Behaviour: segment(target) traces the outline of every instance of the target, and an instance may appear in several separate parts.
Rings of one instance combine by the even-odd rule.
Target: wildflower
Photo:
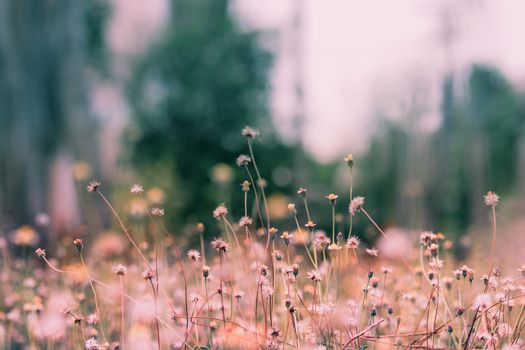
[[[336,251],[342,249],[342,247],[341,247],[335,243],[333,243],[329,245],[327,249],[330,251]]]
[[[142,185],[138,184],[133,184],[130,189],[130,192],[135,194],[139,194],[143,193],[144,189]]]
[[[296,211],[295,204],[293,203],[289,203],[287,207],[288,209],[288,211],[291,216],[295,216],[297,213],[297,209]]]
[[[351,215],[355,215],[357,212],[361,210],[364,204],[364,197],[353,197],[349,206],[349,211]]]
[[[478,307],[481,311],[485,311],[491,306],[492,300],[491,294],[483,293],[478,295],[474,298],[473,305],[473,309],[478,309]]]
[[[242,154],[238,156],[236,160],[237,167],[246,166],[251,162],[251,157],[247,155]]]
[[[352,168],[353,166],[354,161],[353,159],[353,155],[350,153],[348,153],[346,157],[344,157],[345,162],[347,163],[348,167]]]
[[[259,133],[258,131],[248,126],[247,126],[243,128],[241,132],[242,136],[243,136],[249,139],[255,138]]]
[[[368,248],[364,251],[366,251],[366,253],[373,257],[377,257],[378,255],[378,250],[373,248],[368,249]]]
[[[202,267],[202,274],[204,278],[207,278],[209,275],[210,267],[206,265]]]
[[[314,229],[316,225],[313,221],[309,220],[305,226],[310,232]]]
[[[97,191],[101,184],[101,183],[96,180],[92,180],[87,186],[87,191],[89,192],[93,192]]]
[[[44,258],[46,255],[45,249],[39,248],[35,250],[35,254],[40,258]]]
[[[283,256],[281,251],[279,250],[275,250],[274,253],[274,255],[277,261],[281,261]]]
[[[313,270],[307,273],[307,277],[316,283],[318,283],[322,281],[322,274],[315,270]]]
[[[330,244],[331,240],[323,234],[314,239],[314,242],[315,246],[316,246],[324,248],[328,247]]]
[[[153,207],[151,210],[151,215],[155,216],[160,217],[164,216],[164,209],[156,207]]]
[[[114,265],[112,268],[113,273],[118,274],[116,275],[123,276],[127,271],[127,267],[122,264],[117,264],[119,265]]]
[[[218,252],[226,252],[230,250],[230,247],[229,243],[228,243],[221,238],[215,238],[211,243],[212,247]]]
[[[272,227],[268,230],[268,234],[269,233],[271,238],[274,239],[276,234],[278,231],[278,229],[274,227]]]
[[[246,180],[241,183],[241,187],[243,192],[249,192],[251,183],[248,181]]]
[[[336,201],[338,197],[338,195],[331,193],[325,197],[329,200],[330,204],[330,205],[334,206],[336,203]]]
[[[83,243],[82,239],[75,239],[73,242],[73,243],[75,246],[78,252],[82,252],[81,251],[83,247]]]
[[[100,345],[96,339],[94,338],[89,338],[85,343],[85,350],[99,350],[101,349]]]
[[[148,268],[149,269],[146,269],[143,273],[143,277],[145,280],[149,280],[153,279],[154,275],[153,271],[152,270]]]
[[[196,228],[197,233],[201,233],[200,234],[204,233],[205,227],[206,226],[202,223],[197,223]]]
[[[221,204],[215,208],[213,212],[213,216],[216,220],[220,220],[220,219],[228,214],[228,210],[225,206],[224,204]]]
[[[297,264],[293,264],[292,267],[292,272],[295,277],[297,277],[297,276],[299,272],[299,265]]]
[[[381,271],[385,274],[391,273],[392,272],[392,268],[383,266],[382,268],[381,266]]]
[[[357,249],[359,246],[361,242],[359,238],[355,236],[350,236],[347,241],[345,246],[348,248],[355,249]]]
[[[270,335],[272,338],[276,338],[280,336],[280,330],[274,327],[272,327],[272,329],[270,331]]]
[[[239,225],[242,227],[248,227],[253,223],[253,219],[248,216],[243,216],[239,221]]]
[[[494,207],[498,205],[500,198],[495,192],[490,191],[483,197],[484,199],[484,201],[487,206],[492,206]]]
[[[235,290],[233,293],[233,297],[238,300],[242,298],[243,297],[245,293],[243,291],[239,290]]]
[[[197,303],[200,299],[201,301],[201,296],[199,294],[195,293],[191,293],[188,297],[189,301],[195,303]]]
[[[431,242],[436,240],[437,238],[435,234],[431,231],[422,231],[420,235],[420,243],[425,246],[427,246],[431,244]]]
[[[280,237],[284,240],[285,245],[289,245],[290,240],[293,236],[293,234],[291,234],[287,231],[284,231]]]
[[[305,188],[300,187],[298,191],[297,192],[302,198],[306,198],[307,193],[307,189]]]
[[[268,268],[266,265],[257,263],[256,268],[257,271],[259,275],[264,276],[268,275],[267,274]]]
[[[100,316],[96,313],[91,313],[93,314],[88,315],[86,319],[86,322],[90,325],[94,325],[98,324],[100,320]]]
[[[194,249],[190,249],[187,253],[187,257],[191,260],[195,261],[199,261],[201,257],[200,252]]]

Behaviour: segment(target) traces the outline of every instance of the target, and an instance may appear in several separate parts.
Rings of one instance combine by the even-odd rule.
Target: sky
[[[525,46],[521,43],[525,33],[525,2],[520,0],[485,1],[481,0],[399,0],[393,1],[317,0],[233,0],[232,11],[244,27],[264,30],[267,44],[277,54],[271,80],[271,116],[284,140],[300,140],[308,151],[320,161],[329,161],[349,152],[359,153],[367,149],[367,139],[377,130],[378,114],[396,119],[409,107],[414,95],[418,96],[422,116],[420,127],[422,131],[432,131],[440,125],[441,82],[445,72],[453,71],[460,79],[466,75],[471,63],[485,63],[495,65],[517,86],[525,89]],[[117,55],[128,56],[141,51],[155,38],[167,18],[169,2],[165,0],[111,0],[114,6],[114,15],[109,31],[110,44]],[[304,92],[302,102],[298,103],[294,85],[298,80]],[[293,124],[298,110],[301,115],[302,128],[298,130]],[[294,18],[300,18],[300,26],[293,27]]]

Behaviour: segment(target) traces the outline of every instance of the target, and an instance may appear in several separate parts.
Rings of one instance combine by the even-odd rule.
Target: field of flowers
[[[316,214],[308,210],[308,188],[298,188],[296,199],[302,205],[288,204],[289,225],[273,227],[265,191],[266,183],[261,177],[253,147],[258,132],[246,126],[241,132],[247,143],[246,155],[240,155],[235,162],[246,177],[239,190],[244,194],[244,203],[220,204],[210,210],[218,225],[210,228],[198,223],[193,230],[195,246],[189,246],[188,239],[171,233],[164,224],[165,212],[162,207],[151,205],[139,217],[119,212],[105,194],[104,185],[94,180],[86,186],[93,200],[112,214],[115,226],[109,231],[53,242],[54,249],[28,249],[35,241],[36,231],[29,227],[22,227],[1,242],[2,273],[0,325],[0,344],[5,349],[379,349],[521,349],[524,343],[522,332],[524,326],[525,266],[503,271],[500,265],[502,258],[496,256],[498,195],[490,191],[483,197],[492,225],[486,232],[492,237],[477,267],[457,263],[450,250],[455,243],[439,232],[423,231],[400,243],[374,221],[374,208],[368,208],[364,197],[354,196],[351,179],[347,196],[327,195],[326,204],[332,211],[332,226],[323,231],[316,225]],[[363,244],[352,226],[354,216],[361,216],[373,227],[382,243],[378,249]],[[142,185],[130,186],[129,203],[140,199],[147,203]],[[343,212],[350,228],[345,232],[336,232],[335,216]],[[245,210],[243,217],[231,217],[229,204]],[[344,160],[351,175],[355,161],[350,153]],[[37,219],[42,228],[49,224],[45,216]],[[400,250],[400,254],[384,254],[381,249]],[[211,241],[204,240],[208,231],[218,235]]]

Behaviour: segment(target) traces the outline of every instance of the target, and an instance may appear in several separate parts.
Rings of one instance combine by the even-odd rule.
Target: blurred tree
[[[88,115],[86,73],[87,59],[101,58],[100,54],[104,45],[103,30],[109,7],[101,0],[79,1],[0,0],[0,98],[0,196],[0,215],[3,223],[11,225],[23,222],[32,222],[36,213],[47,210],[51,164],[60,150],[66,150],[71,158],[94,162],[93,140],[94,128]]]
[[[454,92],[455,80],[452,74],[445,76],[443,85],[442,122],[439,129],[415,143],[416,135],[398,123],[384,123],[382,132],[372,140],[371,146],[361,163],[362,183],[357,185],[367,197],[368,204],[376,210],[376,217],[384,224],[392,224],[419,229],[432,228],[460,234],[466,231],[470,225],[485,219],[482,197],[488,190],[493,190],[502,195],[510,194],[516,185],[519,146],[525,120],[525,113],[513,88],[498,71],[491,67],[476,65],[470,69],[465,92],[459,94]],[[424,170],[415,178],[405,171],[417,167]],[[409,220],[414,215],[425,218],[414,227]],[[408,148],[417,144],[414,158],[407,158]],[[421,203],[422,207],[410,213],[410,203]],[[416,202],[417,197],[423,200]]]
[[[233,167],[237,156],[248,151],[239,130],[248,124],[264,131],[255,146],[264,177],[272,182],[273,169],[291,166],[294,154],[275,137],[267,111],[268,74],[271,58],[269,52],[262,48],[260,35],[253,31],[242,30],[229,12],[229,0],[173,0],[172,5],[172,16],[164,34],[156,44],[151,47],[139,61],[129,86],[129,96],[133,109],[134,123],[128,131],[128,140],[132,145],[132,159],[146,178],[168,190],[170,196],[167,204],[176,210],[169,215],[177,219],[210,221],[212,208],[222,201],[242,203],[239,183],[246,178],[243,170],[232,172],[228,166],[215,164],[225,163]],[[285,170],[282,174],[289,178],[280,185],[290,184],[291,177]],[[231,185],[235,196],[230,200]]]

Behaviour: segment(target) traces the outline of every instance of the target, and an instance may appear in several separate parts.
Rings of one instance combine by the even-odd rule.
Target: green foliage
[[[154,178],[158,182],[158,170],[166,167],[170,200],[174,205],[177,219],[204,220],[210,218],[210,211],[218,202],[227,200],[232,187],[238,193],[238,184],[245,179],[244,175],[223,183],[211,182],[213,164],[222,163],[233,165],[238,154],[247,152],[245,141],[240,134],[241,127],[249,125],[263,129],[263,136],[255,142],[258,153],[262,163],[278,154],[277,160],[266,163],[275,166],[290,163],[292,155],[278,140],[270,136],[271,124],[267,117],[268,73],[272,56],[260,46],[260,34],[252,31],[243,31],[228,12],[229,1],[178,0],[173,2],[173,16],[165,32],[157,43],[147,51],[137,64],[128,91],[133,110],[133,125],[128,134],[132,147],[132,161],[147,178]],[[262,175],[269,178],[270,172]]]
[[[370,148],[358,168],[362,176],[357,185],[367,197],[367,204],[376,209],[375,216],[384,224],[392,224],[421,229],[430,227],[455,233],[461,233],[484,218],[482,196],[490,189],[502,195],[510,194],[516,185],[518,151],[525,118],[525,113],[513,88],[498,71],[490,67],[476,65],[471,68],[466,92],[457,94],[452,76],[445,77],[443,86],[442,123],[438,131],[422,136],[420,131],[411,132],[410,123],[385,123],[380,134],[373,138]]]

